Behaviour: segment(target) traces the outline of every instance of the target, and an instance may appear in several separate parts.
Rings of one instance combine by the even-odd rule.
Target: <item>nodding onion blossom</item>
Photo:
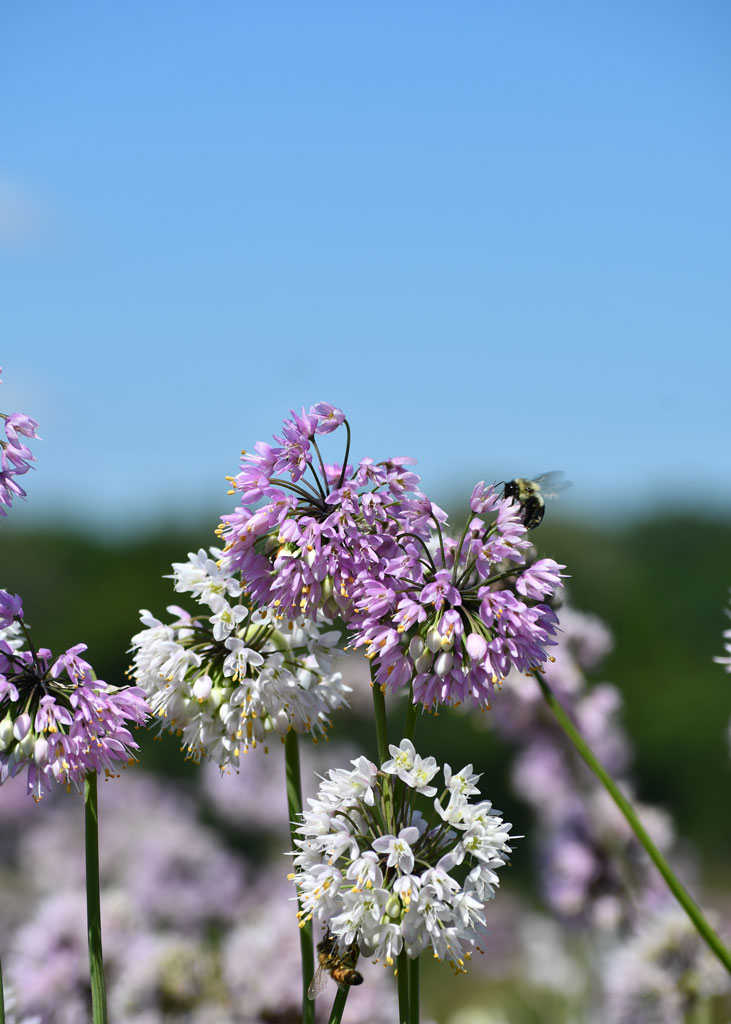
[[[350,615],[353,588],[359,575],[379,576],[387,561],[400,553],[397,537],[406,530],[426,536],[424,522],[432,507],[417,487],[420,478],[408,469],[416,460],[399,456],[378,463],[369,457],[349,465],[350,427],[342,411],[323,401],[285,421],[275,447],[258,441],[254,453],[243,451],[240,473],[231,480],[243,503],[231,514],[223,516],[218,532],[225,542],[224,559],[228,568],[239,571],[247,592],[258,604],[270,606],[279,618],[315,617],[322,611],[328,619]],[[345,425],[347,437],[342,463],[325,463],[317,439]]]
[[[30,468],[30,463],[36,460],[23,438],[38,438],[37,430],[38,424],[35,420],[23,413],[0,413],[0,417],[4,422],[5,438],[0,437],[0,515],[7,515],[5,507],[10,508],[15,497],[26,497],[26,491],[21,487],[16,478],[25,474]]]
[[[211,548],[212,559],[203,548],[184,563],[173,564],[175,589],[195,596],[201,608],[193,615],[175,605],[168,608],[175,620],[166,625],[144,610],[140,616],[145,629],[132,638],[134,658],[130,673],[147,694],[153,714],[159,718],[161,726],[180,735],[184,746],[195,761],[208,757],[222,768],[238,766],[241,753],[274,735],[283,736],[290,728],[299,733],[323,733],[329,724],[329,713],[346,702],[348,688],[333,668],[338,632],[321,633],[316,622],[288,622],[283,633],[268,610],[255,610],[244,601],[241,584],[228,570],[220,568],[215,560],[221,553]]]
[[[392,758],[379,767],[364,757],[351,761],[354,770],[330,769],[297,830],[293,877],[297,885],[302,917],[311,917],[328,928],[342,950],[356,942],[363,953],[391,963],[403,948],[412,959],[430,946],[436,959],[447,960],[455,971],[461,973],[485,932],[485,904],[494,897],[498,881],[497,870],[505,864],[510,852],[509,828],[488,800],[470,801],[479,792],[471,764],[454,774],[446,763],[443,769],[444,789],[436,800],[437,787],[431,784],[440,770],[433,757],[421,758],[407,738],[389,747]],[[383,796],[386,785],[396,793],[392,812]],[[426,815],[415,806],[422,802]]]
[[[355,647],[362,646],[375,666],[375,679],[383,688],[398,689],[413,681],[414,700],[429,706],[442,703],[455,704],[468,700],[487,707],[495,685],[501,683],[513,669],[527,673],[544,665],[558,628],[557,616],[546,602],[561,584],[563,566],[548,558],[528,562],[530,543],[520,504],[481,482],[474,488],[470,501],[472,514],[459,540],[443,535],[444,516],[434,511],[430,518],[432,533],[430,545],[417,536],[402,537],[400,555],[390,561],[380,579],[361,580],[354,603]]]
[[[81,786],[87,773],[104,771],[109,776],[134,759],[132,753],[138,746],[128,729],[130,723],[143,724],[149,711],[141,690],[135,687],[115,687],[95,678],[91,666],[80,656],[86,649],[86,644],[77,644],[55,659],[49,649],[33,647],[23,615],[22,600],[0,589],[0,784],[26,770],[28,792],[37,800],[56,783]]]

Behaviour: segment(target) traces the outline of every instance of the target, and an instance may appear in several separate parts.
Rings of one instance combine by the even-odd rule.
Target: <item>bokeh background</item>
[[[603,617],[616,643],[600,674],[622,689],[640,797],[665,807],[700,852],[700,876],[715,894],[728,888],[728,678],[717,664],[731,571],[730,341],[731,189],[731,11],[721,2],[505,4],[166,3],[113,6],[73,2],[5,5],[0,13],[0,315],[3,412],[22,410],[39,419],[38,472],[25,478],[30,497],[0,528],[1,585],[21,592],[38,637],[56,649],[85,638],[101,677],[121,681],[140,606],[161,611],[171,598],[163,573],[188,551],[210,543],[217,516],[233,507],[224,477],[236,471],[240,449],[274,434],[287,410],[323,399],[344,407],[353,426],[355,456],[415,455],[426,491],[458,518],[472,483],[563,469],[574,485],[550,509],[535,538],[542,552],[568,564],[571,604]],[[469,742],[501,793],[506,775],[501,746],[476,729]],[[143,768],[187,776],[170,744],[144,745]],[[440,717],[448,749],[464,742],[463,728]],[[530,892],[530,858],[514,864],[520,892]],[[524,812],[505,787],[502,803],[517,821]]]

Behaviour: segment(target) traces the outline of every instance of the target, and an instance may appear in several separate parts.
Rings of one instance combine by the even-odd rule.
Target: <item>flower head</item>
[[[519,505],[481,483],[472,491],[471,516],[459,540],[442,534],[444,519],[432,509],[427,519],[432,532],[429,545],[413,532],[400,538],[400,554],[389,562],[377,578],[359,577],[354,599],[355,646],[362,646],[376,667],[375,678],[383,686],[395,690],[413,681],[414,698],[428,706],[441,703],[456,704],[468,700],[487,706],[495,685],[501,683],[513,668],[525,673],[541,667],[548,658],[547,648],[555,643],[558,619],[546,601],[561,584],[563,566],[548,558],[528,562],[530,543]]]
[[[380,769],[364,757],[351,762],[354,771],[330,770],[297,831],[294,874],[304,915],[312,915],[328,929],[342,950],[355,943],[364,952],[391,963],[403,948],[413,958],[430,946],[437,959],[447,959],[458,973],[465,970],[465,963],[485,930],[485,904],[494,897],[498,881],[497,870],[505,864],[510,852],[509,827],[487,801],[471,803],[468,796],[477,793],[470,765],[455,775],[445,766],[448,800],[444,796],[424,805],[430,820],[414,805],[437,792],[426,784],[440,769],[433,757],[422,759],[408,740],[403,740]],[[394,807],[383,798],[394,774],[402,783]]]
[[[16,478],[23,475],[31,468],[30,464],[35,458],[23,439],[38,438],[37,430],[38,424],[35,420],[23,413],[0,413],[0,419],[4,420],[5,438],[0,437],[0,515],[6,516],[5,507],[10,508],[15,497],[26,497],[26,492],[18,482]]]
[[[349,465],[350,427],[342,411],[323,401],[285,421],[274,446],[258,442],[253,453],[243,452],[240,473],[231,480],[243,503],[231,514],[223,516],[219,532],[225,542],[224,559],[227,569],[239,570],[247,592],[259,603],[268,605],[277,616],[286,618],[349,615],[354,584],[361,574],[378,579],[387,561],[400,553],[396,538],[405,530],[424,531],[411,520],[423,497],[417,489],[419,478],[407,469],[415,460],[400,456],[377,463],[365,457],[357,464]],[[318,437],[338,430],[343,424],[348,434],[342,463],[325,463],[318,444]]]
[[[138,746],[128,728],[129,723],[142,724],[149,711],[141,690],[134,687],[113,687],[96,678],[90,665],[81,655],[87,648],[84,644],[76,645],[55,659],[47,648],[36,649],[30,642],[20,599],[0,590],[0,686],[0,783],[26,770],[29,791],[37,800],[57,782],[80,786],[87,772],[104,770],[108,775],[129,762]]]
[[[240,754],[275,734],[280,736],[289,731],[321,733],[327,728],[331,711],[346,703],[347,688],[333,668],[332,648],[340,635],[333,631],[322,633],[318,625],[312,621],[289,622],[283,632],[269,611],[252,609],[243,599],[240,585],[231,572],[218,566],[214,558],[221,553],[212,548],[213,559],[204,550],[189,555],[188,562],[174,564],[175,590],[192,594],[201,608],[193,615],[173,605],[167,609],[175,619],[166,625],[144,610],[140,616],[145,628],[132,639],[134,658],[132,671],[162,726],[181,735],[184,747],[196,761],[205,756],[223,767],[238,766]]]

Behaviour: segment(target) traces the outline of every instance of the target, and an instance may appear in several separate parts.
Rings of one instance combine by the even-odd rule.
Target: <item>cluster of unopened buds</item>
[[[388,747],[392,757],[379,767],[363,756],[351,762],[352,770],[330,769],[297,830],[294,879],[299,893],[303,916],[325,924],[336,945],[345,953],[355,944],[363,953],[391,964],[403,948],[412,959],[429,947],[437,959],[449,961],[454,970],[461,973],[485,931],[484,905],[495,896],[499,870],[510,855],[509,828],[488,800],[471,801],[479,792],[471,764],[455,774],[446,763],[443,769],[443,792],[435,799],[438,789],[432,784],[441,769],[433,757],[422,758],[408,739],[399,744]]]

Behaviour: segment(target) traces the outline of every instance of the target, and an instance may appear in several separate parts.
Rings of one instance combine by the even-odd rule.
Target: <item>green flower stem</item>
[[[340,1024],[341,1019],[344,1011],[346,1002],[351,988],[351,986],[338,986],[338,990],[334,1000],[330,1015],[328,1019],[328,1024]]]
[[[302,811],[301,781],[297,733],[292,728],[285,736],[285,751],[286,785],[292,849],[296,849],[295,845],[297,824]],[[300,940],[303,990],[302,1019],[303,1024],[314,1024],[315,1016],[315,1002],[308,997],[308,990],[314,974],[314,949],[312,919],[300,919]]]
[[[106,991],[103,966],[99,876],[97,778],[96,772],[88,772],[85,777],[84,789],[85,815],[86,896],[87,900],[87,923],[92,1005],[92,1016],[93,1024],[107,1024]]]
[[[410,683],[408,699],[408,703],[405,718],[403,738],[406,738],[413,742],[416,728],[418,712],[418,705],[413,702],[413,684]]]
[[[409,960],[409,1012],[410,1010],[409,1024],[419,1024],[420,1014],[420,984],[419,957]]]
[[[377,741],[378,756],[380,764],[386,763],[390,756],[389,750],[385,700],[383,690],[378,682],[372,677],[372,689]],[[383,801],[387,822],[387,826],[392,834],[395,834],[393,795],[390,776],[386,776],[383,781]]]
[[[634,809],[615,782],[595,756],[552,691],[542,674],[536,670],[534,674],[548,705],[562,728],[582,758],[606,789],[626,819],[665,881],[668,887],[685,911],[699,933],[727,970],[731,974],[731,955],[704,917],[700,909],[683,886],[642,825]]]
[[[403,948],[397,959],[397,975],[399,1010],[399,1024],[410,1024],[409,999],[409,962],[406,952]]]

